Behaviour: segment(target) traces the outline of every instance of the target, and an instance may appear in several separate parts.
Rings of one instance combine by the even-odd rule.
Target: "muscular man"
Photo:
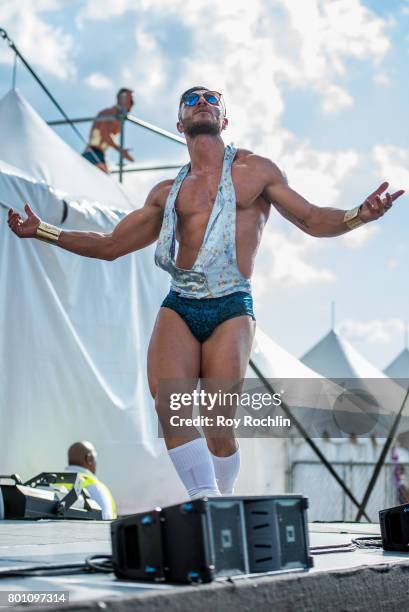
[[[122,110],[126,113],[130,111],[133,105],[133,91],[126,88],[121,88],[117,94],[117,104],[111,107],[100,111],[90,130],[89,142],[82,156],[105,172],[109,172],[106,162],[105,155],[106,150],[111,147],[117,151],[121,150],[119,146],[115,141],[113,137],[120,132],[120,121],[117,117]],[[134,161],[128,150],[124,149],[123,153],[125,160]],[[97,119],[104,117],[115,117],[111,119]]]
[[[24,221],[18,213],[9,210],[9,225],[19,238],[39,237],[76,254],[111,261],[158,241],[155,259],[157,264],[169,272],[172,278],[171,289],[158,313],[148,352],[148,375],[150,388],[160,419],[163,408],[158,392],[160,380],[196,381],[200,377],[206,379],[243,379],[248,364],[255,328],[250,282],[256,253],[272,204],[285,217],[305,232],[316,237],[338,236],[360,225],[380,218],[404,192],[385,193],[389,183],[383,183],[358,206],[349,211],[313,205],[291,188],[275,163],[250,151],[224,145],[220,134],[228,125],[221,93],[197,86],[186,91],[180,99],[177,129],[186,136],[190,160],[175,179],[162,181],[151,190],[143,208],[132,212],[121,221],[110,234],[61,230],[43,223],[26,204],[27,217]],[[202,438],[197,430],[190,428],[184,439],[167,428],[165,438],[170,457],[190,496],[231,494],[239,468],[239,450],[234,435],[219,437],[205,429],[206,439]]]

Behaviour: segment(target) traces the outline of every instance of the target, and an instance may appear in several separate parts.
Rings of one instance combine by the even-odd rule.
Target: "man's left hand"
[[[366,223],[377,219],[384,215],[392,206],[395,200],[405,193],[403,189],[391,194],[387,192],[384,197],[381,197],[383,193],[389,186],[389,182],[384,182],[371,194],[367,197],[361,206],[359,214],[360,218]]]

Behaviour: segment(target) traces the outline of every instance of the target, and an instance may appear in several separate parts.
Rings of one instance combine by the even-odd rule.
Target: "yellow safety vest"
[[[81,472],[77,472],[82,482],[83,489],[87,489],[90,485],[94,485],[103,490],[108,496],[110,500],[113,518],[116,519],[117,517],[117,510],[115,501],[108,487],[98,479],[95,475],[89,475]],[[62,486],[68,490],[72,489],[73,484],[69,483],[63,483]]]

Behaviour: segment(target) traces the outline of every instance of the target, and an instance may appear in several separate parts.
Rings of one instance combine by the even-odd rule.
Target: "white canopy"
[[[14,193],[29,201],[34,209],[44,220],[55,222],[56,211],[62,210],[62,204],[48,187],[11,174],[0,173],[0,225],[3,229],[0,245],[0,314],[2,337],[0,352],[2,367],[0,371],[0,419],[1,473],[19,472],[25,479],[40,471],[64,469],[67,447],[76,440],[90,439],[99,451],[98,474],[111,488],[122,513],[183,496],[184,492],[167,461],[162,441],[157,439],[155,415],[146,380],[146,357],[149,338],[160,303],[167,290],[167,279],[160,271],[154,270],[152,248],[113,262],[81,258],[36,240],[19,240],[6,226],[7,208]],[[69,200],[66,227],[108,232],[120,218],[120,213]]]
[[[304,355],[300,360],[305,364],[327,378],[334,380],[348,389],[360,389],[369,393],[377,401],[379,408],[379,418],[381,423],[384,416],[386,417],[384,428],[385,435],[392,424],[391,415],[395,415],[400,408],[405,397],[401,387],[397,385],[359,353],[347,340],[331,329],[329,333]],[[409,411],[409,406],[406,406],[404,413],[405,417]]]
[[[384,370],[384,374],[388,376],[393,379],[397,379],[398,383],[400,381],[398,379],[406,379],[406,382],[409,378],[409,350],[406,346],[397,356]]]
[[[310,349],[300,360],[306,365],[327,378],[337,378],[346,379],[359,378],[363,379],[380,378],[387,378],[384,374],[374,366],[362,355],[345,339],[340,336],[335,330],[331,329],[326,336]]]

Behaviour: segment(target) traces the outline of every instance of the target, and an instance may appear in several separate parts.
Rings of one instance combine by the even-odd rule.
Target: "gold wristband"
[[[349,229],[354,229],[364,224],[364,220],[363,222],[359,215],[359,214],[361,207],[362,206],[358,206],[346,212],[345,213],[344,218],[343,220]]]
[[[40,222],[36,232],[36,238],[43,241],[48,242],[57,242],[62,231],[60,228],[44,222]]]

